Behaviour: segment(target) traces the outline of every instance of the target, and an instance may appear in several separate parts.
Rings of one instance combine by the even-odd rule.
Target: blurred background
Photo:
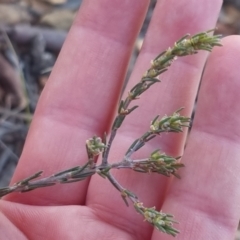
[[[0,187],[8,185],[21,153],[31,120],[34,113],[39,96],[47,81],[68,32],[74,19],[76,13],[81,6],[81,0],[0,0]],[[225,36],[235,34],[240,34],[240,0],[225,0],[220,13],[217,25],[218,29],[216,33]],[[135,46],[129,66],[129,71],[126,78],[127,79],[141,47],[142,42],[152,15],[156,0],[152,0],[144,24],[137,40]],[[240,240],[240,233],[238,230],[235,240]]]

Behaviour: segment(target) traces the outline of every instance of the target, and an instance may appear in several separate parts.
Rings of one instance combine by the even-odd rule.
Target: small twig
[[[117,129],[112,129],[109,140],[106,146],[106,149],[104,151],[102,161],[102,165],[107,165],[108,163],[108,158],[111,146],[114,139],[116,135],[117,131]]]
[[[183,128],[190,128],[190,118],[179,115],[182,108],[176,111],[171,116],[165,116],[159,119],[159,115],[153,119],[148,130],[139,138],[134,141],[129,148],[121,161],[110,164],[108,162],[109,153],[118,129],[122,124],[126,116],[136,109],[138,106],[130,107],[131,102],[135,100],[155,83],[160,82],[159,75],[166,71],[175,59],[180,56],[184,56],[194,54],[199,50],[211,51],[214,46],[220,46],[219,36],[209,36],[209,31],[197,34],[190,38],[188,34],[175,43],[173,47],[168,49],[156,57],[152,62],[151,66],[136,85],[130,90],[125,100],[121,100],[118,109],[118,113],[113,123],[108,142],[105,134],[103,139],[99,137],[95,136],[86,141],[86,146],[88,158],[87,163],[83,166],[79,166],[65,170],[44,178],[36,180],[34,180],[42,175],[41,171],[23,180],[18,182],[11,186],[0,189],[0,197],[8,194],[12,192],[21,192],[30,191],[38,188],[51,186],[60,183],[69,183],[83,180],[97,173],[101,176],[108,179],[116,189],[120,192],[124,201],[128,206],[127,198],[132,202],[137,212],[141,214],[145,220],[162,232],[175,236],[179,233],[172,225],[176,222],[171,214],[167,214],[157,211],[154,207],[150,208],[144,207],[135,194],[124,188],[110,172],[113,169],[131,169],[134,171],[142,173],[156,173],[164,175],[168,177],[172,175],[179,177],[177,173],[178,169],[185,166],[178,161],[180,157],[175,157],[169,156],[159,150],[152,152],[149,157],[141,159],[132,159],[132,155],[146,143],[162,133],[167,132],[179,133],[183,131]],[[101,164],[97,166],[97,157],[101,154],[104,156]]]
[[[31,121],[32,119],[32,114],[26,113],[20,113],[21,109],[19,109],[11,110],[11,111],[4,108],[1,108],[0,106],[0,114],[3,115],[5,115],[0,118],[0,123],[7,120],[8,118],[13,117],[17,119]]]
[[[83,180],[88,177],[96,173],[96,169],[88,168],[88,163],[83,166],[79,166],[66,170],[59,172],[48,177],[38,180],[30,181],[36,178],[40,177],[43,172],[44,171],[40,171],[31,176],[16,183],[12,186],[3,188],[0,189],[0,197],[1,197],[8,194],[12,192],[24,192],[33,190],[39,188],[46,187],[54,185],[58,183],[69,183]]]
[[[4,142],[3,142],[0,138],[0,146],[8,151],[13,159],[14,159],[17,163],[19,158]]]

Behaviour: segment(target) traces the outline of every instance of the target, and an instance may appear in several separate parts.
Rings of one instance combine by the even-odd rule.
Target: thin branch
[[[106,137],[102,138],[94,136],[86,141],[86,146],[88,157],[87,163],[83,166],[79,166],[65,170],[44,178],[35,180],[41,176],[42,171],[37,172],[31,176],[20,181],[11,186],[0,189],[0,197],[1,197],[13,192],[24,192],[33,190],[39,188],[51,186],[60,183],[69,183],[83,180],[97,173],[101,176],[108,179],[116,189],[120,192],[124,201],[128,206],[127,198],[132,202],[137,212],[141,214],[145,220],[162,232],[175,236],[180,232],[171,226],[176,223],[171,214],[167,214],[157,211],[154,207],[150,208],[144,207],[136,195],[124,188],[110,172],[111,169],[123,169],[127,168],[138,172],[145,173],[153,172],[154,173],[162,174],[168,177],[172,175],[178,177],[177,170],[185,165],[178,162],[180,157],[175,157],[169,156],[159,150],[155,150],[148,158],[138,159],[131,159],[133,153],[145,145],[145,143],[151,140],[158,135],[164,132],[172,132],[177,133],[182,132],[184,127],[190,127],[190,118],[181,116],[179,112],[183,109],[176,110],[172,115],[159,119],[159,116],[155,117],[150,125],[150,129],[145,132],[141,137],[135,140],[129,148],[121,161],[111,164],[108,163],[109,153],[118,129],[122,124],[128,114],[135,110],[138,106],[130,107],[131,102],[139,98],[143,93],[160,80],[158,79],[159,75],[168,70],[174,60],[178,57],[194,54],[199,50],[211,51],[214,46],[221,46],[220,41],[220,36],[210,36],[208,33],[212,31],[203,32],[190,37],[188,34],[175,43],[173,47],[168,49],[160,54],[152,61],[151,66],[142,77],[140,81],[130,90],[125,100],[121,100],[118,109],[118,113],[112,125],[110,136],[107,143]],[[97,166],[97,158],[101,152],[103,156],[102,164]]]
[[[10,193],[15,192],[24,192],[33,190],[39,188],[46,187],[54,185],[58,183],[69,183],[83,180],[90,176],[91,176],[96,173],[96,169],[89,168],[88,163],[83,166],[79,166],[63,171],[59,172],[48,177],[47,177],[37,180],[31,181],[41,176],[43,172],[44,171],[40,171],[27,178],[20,181],[11,186],[3,188],[0,188],[0,197],[2,197]]]

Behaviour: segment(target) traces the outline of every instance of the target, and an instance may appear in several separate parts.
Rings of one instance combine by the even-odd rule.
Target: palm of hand
[[[100,3],[84,2],[78,15],[53,72],[40,100],[23,153],[14,177],[13,182],[41,169],[50,174],[85,162],[85,151],[80,151],[86,140],[95,134],[100,135],[111,125],[109,120],[112,116],[133,44],[147,6],[147,1],[127,2],[122,1],[117,8],[112,1],[105,0]],[[169,191],[165,194],[168,183],[168,179],[152,175],[144,175],[128,172],[113,172],[117,179],[125,186],[134,191],[147,206],[155,206],[173,214],[179,220],[181,233],[178,239],[231,239],[237,226],[240,192],[237,188],[240,181],[238,174],[240,166],[238,159],[239,153],[238,147],[240,132],[238,116],[240,112],[238,101],[239,75],[237,66],[240,46],[238,37],[230,37],[223,41],[224,48],[214,50],[208,62],[203,78],[195,120],[183,160],[186,167],[181,173],[184,177],[179,181],[174,181]],[[150,239],[170,239],[171,237],[154,230],[133,210],[124,206],[118,192],[103,179],[94,176],[90,181],[58,186],[21,194],[14,194],[7,197],[0,204],[2,213],[0,218],[1,234],[7,239]],[[180,60],[173,65],[174,71],[168,71],[159,86],[139,100],[140,110],[129,116],[114,144],[116,151],[111,152],[111,159],[121,159],[122,154],[133,140],[141,134],[154,115],[169,113],[185,105],[185,113],[189,115],[192,109],[206,55],[201,54]],[[196,8],[199,2],[182,2],[159,1],[156,8],[144,45],[129,82],[130,87],[139,79],[153,57],[175,40],[187,32],[195,32],[211,28],[215,23],[220,5],[220,1],[213,2],[205,1],[206,8]],[[172,155],[181,155],[186,135],[176,136],[169,135],[160,140],[162,149]],[[159,147],[159,139],[146,147],[142,154],[146,154]],[[194,24],[188,21],[194,17]],[[203,19],[203,15],[209,18]]]

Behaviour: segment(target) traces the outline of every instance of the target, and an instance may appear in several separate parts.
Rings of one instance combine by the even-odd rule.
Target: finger
[[[215,26],[220,9],[222,1],[218,0],[212,2],[205,0],[200,2],[198,1],[171,1],[163,0],[158,2],[138,60],[129,83],[130,87],[137,83],[143,74],[150,66],[150,61],[155,58],[157,54],[165,50],[170,46],[173,46],[175,41],[182,37],[187,33],[193,34],[213,28]],[[155,85],[149,90],[142,95],[137,104],[140,106],[140,110],[135,112],[129,116],[128,121],[123,127],[124,134],[138,136],[147,128],[150,121],[158,114],[162,116],[166,114],[170,114],[181,107],[184,107],[184,114],[190,116],[192,111],[204,64],[208,53],[201,51],[196,55],[178,58],[173,64],[167,72],[160,76],[161,83]],[[161,141],[161,145],[167,151],[173,154],[178,154],[182,152],[184,142],[184,138],[177,136],[178,145],[170,133],[166,140]],[[159,147],[159,141],[156,141],[154,146]],[[203,15],[208,16],[203,19]]]
[[[215,49],[208,62],[203,78],[202,86],[200,92],[196,115],[192,131],[190,135],[184,157],[184,163],[186,167],[182,172],[182,179],[173,183],[163,207],[164,211],[173,213],[180,222],[179,227],[181,231],[178,239],[233,239],[238,223],[240,211],[240,188],[239,190],[240,178],[239,174],[240,168],[240,163],[239,159],[240,155],[239,147],[240,143],[240,108],[238,103],[240,100],[239,90],[240,86],[238,65],[240,58],[240,40],[239,36],[232,36],[223,40],[223,47]],[[159,234],[155,233],[153,239],[159,239]]]
[[[111,1],[105,0],[100,2],[92,1],[84,1],[68,36],[48,83],[44,90],[38,105],[34,120],[31,126],[23,153],[12,182],[26,177],[42,169],[46,175],[78,165],[86,163],[85,140],[95,135],[102,135],[107,129],[117,101],[126,70],[133,45],[137,34],[144,18],[148,2],[147,0],[137,1]],[[32,192],[27,195],[16,195],[8,197],[9,200],[33,204],[72,204],[84,201],[87,182],[62,186]]]
[[[163,78],[159,86],[154,87],[146,92],[137,103],[140,107],[127,117],[126,121],[121,128],[117,137],[114,143],[110,159],[122,159],[126,151],[135,139],[139,138],[142,134],[148,130],[150,121],[159,113],[163,115],[171,113],[182,106],[186,107],[185,113],[188,115],[192,107],[204,62],[206,55],[200,53],[200,56],[192,56],[185,59],[179,59]],[[158,1],[146,39],[145,45],[138,59],[132,76],[131,76],[129,89],[138,81],[149,65],[151,59],[187,32],[193,33],[211,28],[215,25],[221,2],[219,1],[212,2],[208,1]],[[131,229],[147,239],[149,239],[151,228],[146,229],[146,223],[142,221],[142,217],[138,215],[132,210],[128,209],[124,210],[124,206],[121,198],[114,188],[111,189],[103,180],[96,178],[92,178],[88,194],[87,203],[96,209],[106,221],[113,221],[117,225],[128,228],[131,226]],[[146,206],[155,206],[159,205],[164,194],[166,185],[166,179],[155,175],[141,174],[133,173],[129,171],[118,170],[114,174],[121,184],[128,189],[134,192]],[[134,159],[148,157],[152,151],[160,147],[164,151],[175,156],[182,153],[183,141],[178,138],[173,138],[173,135],[169,134],[168,135],[170,141],[165,141],[166,134],[151,144],[146,144],[142,151],[134,155]],[[112,219],[112,215],[120,217]],[[208,7],[203,9],[202,5]],[[203,18],[203,15],[209,17]]]

